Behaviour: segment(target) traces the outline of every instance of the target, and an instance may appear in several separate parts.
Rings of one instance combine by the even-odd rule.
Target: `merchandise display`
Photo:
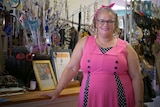
[[[0,0],[0,95],[1,97],[25,94],[28,92],[35,92],[44,90],[47,91],[54,90],[59,93],[54,97],[57,97],[62,90],[57,88],[63,74],[63,73],[71,62],[74,51],[79,41],[84,38],[88,38],[86,43],[83,48],[82,53],[80,57],[78,52],[75,58],[75,63],[79,63],[70,71],[75,70],[79,71],[75,73],[68,85],[64,85],[63,89],[72,88],[72,86],[79,87],[79,96],[76,103],[81,107],[83,102],[83,107],[87,107],[87,100],[90,104],[94,104],[94,102],[90,103],[89,100],[97,101],[102,104],[101,100],[107,100],[111,101],[110,98],[114,99],[115,105],[110,104],[110,106],[115,107],[122,102],[126,105],[134,105],[136,101],[134,97],[135,87],[131,85],[130,77],[113,73],[115,78],[111,78],[111,76],[107,75],[110,79],[105,78],[104,72],[97,73],[98,77],[95,77],[90,71],[110,71],[110,73],[116,70],[119,72],[119,69],[127,72],[129,65],[125,65],[128,52],[123,47],[127,47],[126,43],[129,43],[136,53],[138,57],[139,65],[144,87],[144,96],[143,101],[144,103],[153,102],[156,97],[160,95],[160,1],[158,0],[111,0],[101,0],[97,1],[89,0],[31,0]],[[107,31],[112,28],[109,27],[97,29],[95,24],[112,26],[116,21],[112,18],[108,20],[104,18],[105,14],[101,19],[94,19],[99,15],[98,11],[105,7],[113,9],[118,20],[112,35],[113,37],[117,38],[117,44],[109,47],[103,45],[111,42],[102,43],[97,38],[100,31]],[[125,55],[120,57],[115,62],[109,57],[105,57],[105,53],[112,56]],[[124,93],[120,94],[119,89],[123,89]],[[119,100],[122,94],[124,102]],[[110,62],[99,63],[110,59]],[[104,81],[110,81],[105,83],[108,85],[103,85]],[[123,9],[118,7],[123,5]],[[82,59],[77,62],[77,58]],[[91,62],[94,57],[95,62]],[[106,93],[106,90],[111,93],[113,94]],[[102,96],[106,94],[110,97]],[[91,99],[87,99],[89,95]],[[90,93],[86,90],[91,90]],[[94,93],[99,90],[99,93]],[[96,78],[103,78],[103,80]],[[124,96],[127,96],[126,100]],[[95,96],[98,99],[94,99]]]

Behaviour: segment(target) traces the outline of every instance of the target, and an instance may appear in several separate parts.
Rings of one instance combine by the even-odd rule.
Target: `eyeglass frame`
[[[100,25],[105,25],[103,24],[107,23],[107,25],[111,26],[117,21],[110,20],[106,20],[100,19],[102,20],[96,19],[96,21],[98,21]]]

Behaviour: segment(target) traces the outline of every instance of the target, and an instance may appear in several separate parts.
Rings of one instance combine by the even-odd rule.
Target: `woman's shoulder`
[[[84,48],[87,44],[90,44],[90,41],[92,43],[95,37],[93,36],[87,36],[80,38],[80,39],[78,43],[80,45]]]
[[[126,48],[128,44],[128,42],[127,41],[120,38],[118,38],[117,41],[117,45],[120,47]]]
[[[86,37],[82,37],[79,41],[81,42],[85,42],[89,40],[94,40],[95,37],[93,36],[84,36]]]
[[[127,41],[120,38],[118,38],[118,42],[122,44],[126,44],[127,46],[128,42]]]
[[[93,35],[88,35],[90,36],[85,36],[81,38],[83,39],[87,38],[85,39],[92,39],[96,37]]]
[[[86,41],[89,39],[87,38],[89,37],[85,36],[79,39],[77,44],[75,44],[79,47],[80,45],[80,47],[84,47],[86,43]]]
[[[127,48],[128,47],[129,48],[133,48],[129,42],[120,38],[118,38],[118,42],[120,46],[125,46]]]

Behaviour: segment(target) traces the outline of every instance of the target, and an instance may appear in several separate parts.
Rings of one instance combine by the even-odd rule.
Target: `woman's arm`
[[[72,53],[72,54],[71,58],[69,62],[66,66],[63,72],[59,82],[56,88],[57,91],[60,92],[62,91],[71,80],[77,73],[80,68],[80,62],[83,50],[84,45],[86,41],[86,37],[85,37],[81,39],[80,39],[76,45]]]
[[[134,92],[135,100],[135,107],[143,107],[143,103],[144,89],[143,82],[140,69],[138,56],[135,50],[132,48],[130,44],[127,44],[127,58],[129,69],[129,74],[132,80],[132,83]]]
[[[44,93],[40,94],[40,96],[47,96],[51,97],[51,101],[52,101],[57,98],[60,93],[67,85],[77,73],[79,71],[80,67],[80,62],[83,51],[84,46],[86,41],[86,37],[85,37],[81,39],[80,39],[76,45],[72,53],[71,58],[69,62],[64,69],[62,75],[58,84],[56,87],[56,90],[52,91],[54,92]]]

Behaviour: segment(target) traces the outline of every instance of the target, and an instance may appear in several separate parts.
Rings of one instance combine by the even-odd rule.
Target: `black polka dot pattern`
[[[114,74],[116,81],[117,85],[118,99],[118,103],[119,107],[127,107],[125,93],[124,95],[124,90],[121,82],[119,77],[115,71]]]
[[[90,72],[88,72],[88,77],[87,77],[85,89],[84,94],[83,107],[87,107],[88,99],[88,92],[90,79]]]
[[[112,48],[113,47],[102,48],[104,47],[99,47],[99,48],[103,54],[104,54]]]

